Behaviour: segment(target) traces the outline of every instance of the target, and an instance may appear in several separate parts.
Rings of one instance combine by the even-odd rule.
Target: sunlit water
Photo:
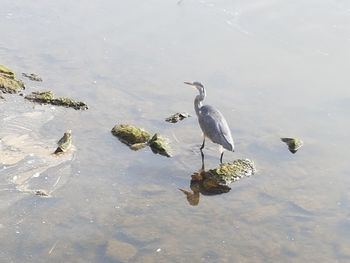
[[[54,180],[47,186],[53,197],[42,198],[26,192],[20,192],[12,183],[17,171],[0,168],[0,262],[348,262],[350,258],[350,182],[348,158],[349,154],[350,76],[350,2],[340,0],[291,1],[263,0],[257,1],[160,0],[138,1],[16,1],[2,0],[0,12],[0,62],[14,69],[19,77],[22,72],[35,72],[45,80],[41,83],[27,81],[27,93],[36,90],[51,89],[58,95],[74,97],[87,102],[90,107],[86,112],[30,104],[15,94],[0,102],[1,134],[17,133],[13,122],[7,128],[5,118],[29,113],[44,115],[39,120],[16,123],[19,130],[26,128],[33,130],[28,145],[38,140],[42,149],[53,147],[65,130],[73,130],[74,156],[64,163],[64,169],[56,163],[46,175]],[[228,194],[209,196],[201,195],[198,206],[190,206],[179,188],[189,190],[191,174],[200,168],[201,133],[195,116],[173,125],[163,119],[178,111],[187,111],[194,115],[193,102],[196,92],[183,85],[183,81],[200,80],[207,88],[207,102],[220,108],[230,125],[236,145],[236,153],[225,153],[224,159],[247,158],[254,160],[258,170],[257,175],[232,184]],[[145,149],[137,152],[131,151],[110,134],[110,130],[116,123],[130,123],[161,134],[170,139],[174,157],[169,159]],[[289,152],[279,137],[300,137],[306,144],[294,155]],[[206,168],[216,167],[220,158],[216,145],[208,143],[205,150]],[[17,166],[21,173],[28,163]],[[58,178],[65,178],[59,185],[55,184]]]

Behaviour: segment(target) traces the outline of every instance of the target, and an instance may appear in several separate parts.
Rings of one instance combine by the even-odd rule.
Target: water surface
[[[36,122],[29,120],[16,126],[30,129],[30,134],[49,149],[66,129],[72,129],[76,152],[69,162],[45,172],[53,178],[64,177],[62,183],[53,187],[55,180],[47,185],[53,190],[51,199],[18,192],[10,179],[28,167],[28,162],[13,170],[4,169],[4,160],[0,160],[0,234],[0,262],[162,262],[347,262],[350,258],[350,199],[348,167],[350,96],[349,88],[350,34],[350,2],[338,0],[290,1],[266,0],[254,1],[160,0],[138,1],[81,1],[37,2],[3,0],[0,12],[0,62],[14,69],[20,77],[20,72],[35,72],[45,80],[41,84],[26,80],[28,93],[35,90],[51,89],[58,95],[64,95],[86,101],[90,108],[84,112],[30,104],[18,96],[7,96],[7,101],[0,101],[1,135],[19,132],[12,124],[7,127],[5,119],[29,113],[43,115]],[[179,188],[189,190],[191,174],[200,168],[201,133],[195,116],[175,125],[164,122],[164,118],[178,111],[187,111],[194,115],[193,102],[195,91],[183,85],[183,81],[200,80],[207,88],[207,103],[217,106],[225,116],[231,128],[236,145],[236,153],[225,153],[224,159],[251,158],[256,164],[259,174],[233,184],[230,193],[213,196],[200,196],[199,206],[190,206]],[[175,157],[169,159],[152,153],[149,149],[133,152],[111,135],[110,130],[117,123],[131,123],[170,138]],[[278,138],[295,136],[303,139],[306,145],[293,156]],[[206,168],[216,167],[220,158],[216,145],[209,144],[205,150]]]

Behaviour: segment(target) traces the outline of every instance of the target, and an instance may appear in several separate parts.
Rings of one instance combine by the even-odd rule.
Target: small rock
[[[303,146],[303,141],[299,139],[295,138],[281,138],[281,141],[286,143],[288,146],[289,151],[294,154],[298,151],[297,150]]]
[[[118,262],[130,262],[130,261],[137,253],[137,249],[132,245],[128,243],[124,242],[114,239],[110,240],[109,239],[106,250],[106,255],[112,259]]]
[[[22,73],[22,77],[23,76],[31,80],[32,81],[42,82],[42,78],[37,75],[38,74],[32,73]]]
[[[191,116],[187,113],[176,113],[174,114],[164,120],[171,123],[177,123],[177,122],[189,117]]]
[[[49,194],[45,192],[47,191],[42,190],[35,190],[35,195],[43,197],[48,197],[49,195]]]
[[[153,152],[157,154],[157,153],[164,156],[168,157],[172,157],[171,156],[169,152],[170,150],[168,145],[164,139],[156,133],[150,140],[149,143],[149,145],[152,151]]]

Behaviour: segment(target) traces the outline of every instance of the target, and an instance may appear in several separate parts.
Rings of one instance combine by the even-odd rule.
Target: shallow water
[[[11,180],[16,174],[16,169],[8,170],[0,167],[0,262],[306,262],[348,262],[350,258],[350,199],[348,167],[350,96],[349,88],[350,40],[350,2],[338,0],[292,1],[263,0],[259,1],[156,0],[142,1],[39,1],[33,2],[3,0],[0,11],[0,62],[14,69],[19,77],[22,72],[35,72],[45,80],[41,83],[27,81],[27,92],[49,88],[59,95],[70,96],[87,102],[90,107],[86,112],[30,104],[18,96],[6,96],[7,101],[0,101],[1,133],[10,135],[24,128],[33,130],[32,135],[50,150],[66,129],[73,130],[74,157],[68,163],[48,170],[53,179],[47,183],[53,197],[45,198],[18,191]],[[231,127],[236,146],[236,153],[225,153],[224,159],[250,158],[256,163],[258,174],[235,183],[228,194],[209,196],[201,195],[198,206],[190,206],[179,188],[189,190],[191,174],[200,168],[201,133],[195,116],[173,125],[163,120],[174,112],[187,111],[194,115],[193,102],[196,92],[183,85],[183,81],[200,80],[207,88],[207,103],[217,106],[222,111]],[[147,148],[134,153],[110,134],[110,130],[117,123],[131,123],[170,138],[174,154],[173,159],[155,155]],[[36,122],[29,120],[17,127],[6,125],[6,118],[28,113],[44,115]],[[289,152],[279,137],[300,137],[306,144],[294,155]],[[217,166],[219,156],[216,145],[208,144],[205,150],[206,168]],[[18,174],[28,166],[26,162],[18,166]],[[54,184],[61,175],[64,180],[58,185]]]

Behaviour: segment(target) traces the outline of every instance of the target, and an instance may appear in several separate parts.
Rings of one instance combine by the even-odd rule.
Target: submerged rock
[[[127,243],[116,239],[112,239],[108,241],[106,248],[105,254],[111,259],[116,262],[120,262],[123,263],[127,262],[131,262],[133,257],[137,254],[137,248],[132,245],[133,244]]]
[[[295,138],[281,138],[281,141],[287,144],[289,151],[294,154],[295,152],[296,154],[297,150],[303,146],[303,141],[299,139]]]
[[[72,141],[72,137],[71,130],[69,130],[65,132],[63,136],[58,142],[58,146],[54,153],[54,154],[58,154],[66,152],[71,146]]]
[[[72,99],[65,97],[55,97],[54,93],[51,91],[43,91],[39,92],[33,92],[25,97],[25,99],[38,103],[43,104],[49,104],[58,106],[62,106],[66,107],[73,108],[76,110],[84,110],[88,109],[88,106],[84,102],[76,101]]]
[[[22,73],[22,77],[23,76],[31,80],[32,81],[42,82],[42,78],[36,74],[34,73]]]
[[[129,146],[132,148],[133,145],[136,145],[135,149],[133,150],[137,150],[137,145],[142,145],[147,146],[147,144],[150,139],[150,134],[146,131],[140,128],[131,125],[125,124],[121,124],[119,125],[115,125],[112,129],[111,131],[113,135],[117,137],[120,141]]]
[[[191,116],[187,113],[176,113],[174,114],[164,120],[171,123],[177,123],[177,122],[189,117]]]
[[[152,151],[157,154],[157,153],[164,156],[168,157],[172,157],[171,156],[169,152],[170,150],[168,145],[164,138],[163,138],[156,133],[150,140],[149,143],[148,143]]]
[[[5,66],[0,64],[0,91],[2,91],[4,93],[17,93],[25,89],[25,87],[22,81],[16,79],[15,77],[15,73],[11,70]]]

